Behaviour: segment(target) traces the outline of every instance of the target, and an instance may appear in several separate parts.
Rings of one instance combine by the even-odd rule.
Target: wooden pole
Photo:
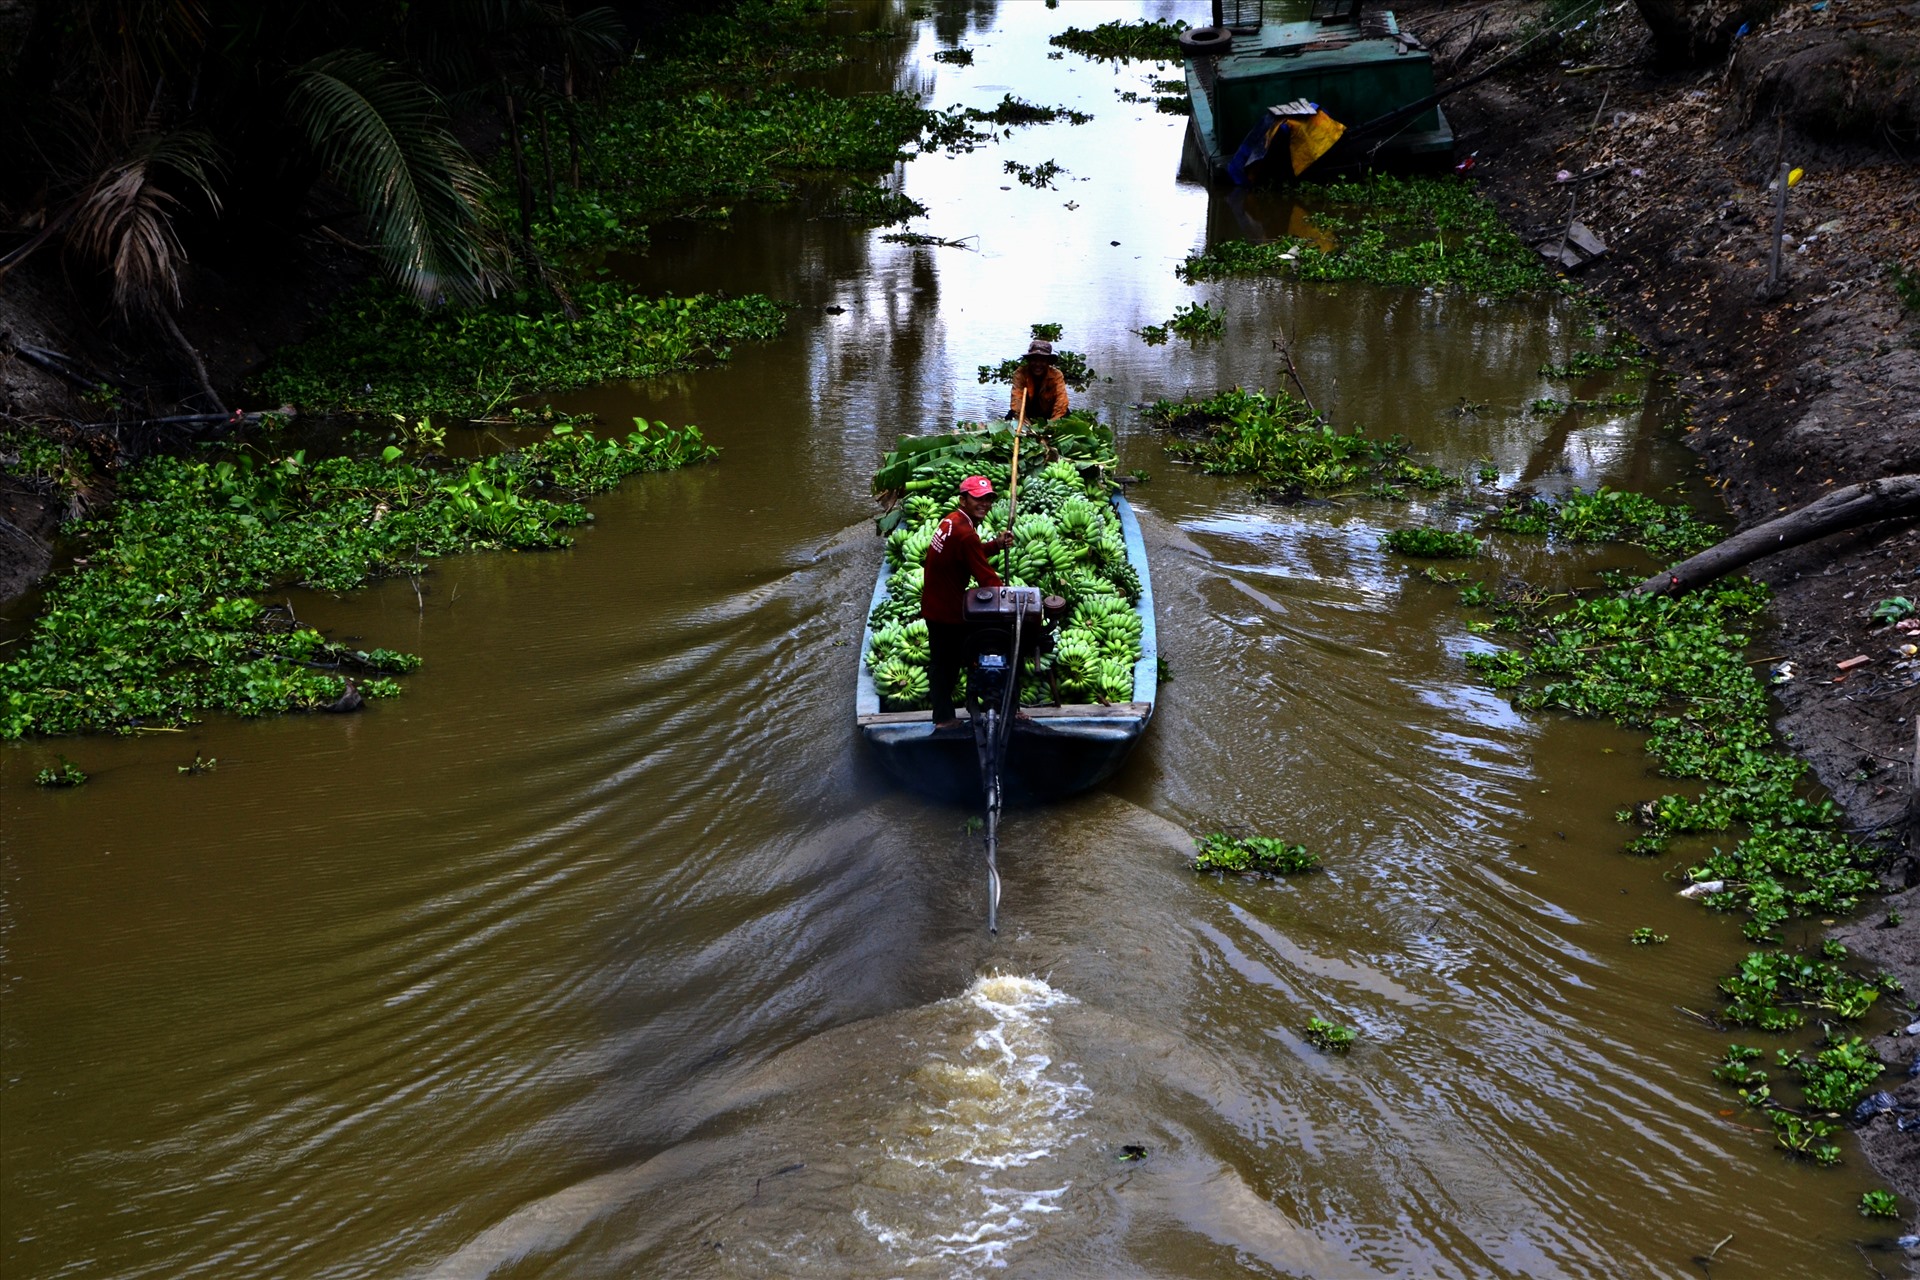
[[[1907,848],[1909,855],[1915,855],[1920,837],[1920,714],[1915,714],[1914,718],[1914,753],[1910,771],[1910,791],[1908,805],[1908,819]]]
[[[1789,184],[1788,179],[1790,168],[1784,160],[1776,168],[1776,205],[1769,273],[1766,289],[1767,300],[1772,300],[1778,291],[1781,277],[1782,250]]]
[[[1024,432],[1027,393],[1023,391],[1018,402],[1017,419],[1010,472],[1009,495],[1009,511],[1006,533],[1011,534],[1017,508],[1018,467],[1021,440]],[[1005,552],[1003,571],[1011,577],[1012,547],[1010,543]]]

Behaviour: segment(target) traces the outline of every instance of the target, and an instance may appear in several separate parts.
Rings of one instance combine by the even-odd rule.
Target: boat
[[[1110,496],[1131,567],[1138,574],[1140,593],[1136,609],[1142,621],[1141,656],[1134,662],[1131,700],[1106,704],[1029,705],[1022,708],[1025,718],[1015,720],[1000,779],[1010,800],[1051,800],[1099,785],[1120,768],[1152,720],[1158,679],[1155,613],[1147,560],[1138,521],[1123,493]],[[888,566],[883,559],[868,610],[868,622],[863,636],[855,707],[858,730],[886,770],[904,784],[958,801],[981,796],[983,784],[974,734],[962,707],[960,728],[936,731],[929,711],[886,712],[865,658],[873,639],[871,617],[887,594]]]
[[[1438,169],[1452,165],[1454,135],[1435,93],[1431,54],[1416,37],[1402,30],[1390,11],[1365,12],[1362,0],[1313,0],[1305,20],[1269,21],[1263,0],[1226,0],[1227,16],[1216,3],[1216,25],[1182,32],[1180,40],[1191,108],[1182,170],[1207,182],[1237,180],[1229,165],[1244,141],[1279,115],[1323,113],[1345,129],[1330,149],[1310,162],[1316,175],[1362,168]],[[1262,165],[1261,179],[1296,177],[1294,165],[1282,162]],[[1298,14],[1297,3],[1284,8]]]

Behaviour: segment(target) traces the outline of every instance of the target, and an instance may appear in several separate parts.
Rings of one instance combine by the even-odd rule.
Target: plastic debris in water
[[[1899,1109],[1899,1104],[1892,1094],[1884,1090],[1873,1093],[1859,1102],[1852,1113],[1852,1121],[1856,1124],[1861,1124],[1882,1113]]]

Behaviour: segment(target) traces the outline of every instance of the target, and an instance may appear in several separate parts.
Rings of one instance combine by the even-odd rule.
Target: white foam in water
[[[1034,1235],[1042,1218],[1061,1211],[1070,1182],[1032,1187],[1021,1182],[1054,1183],[1044,1165],[1081,1135],[1072,1128],[1092,1094],[1071,1065],[1057,1062],[1047,1011],[1074,1001],[1041,980],[1001,975],[978,979],[965,993],[942,1004],[961,1019],[950,1041],[936,1048],[912,1077],[913,1094],[892,1135],[883,1144],[882,1166],[866,1176],[855,1218],[870,1235],[911,1265],[962,1273],[1006,1266],[1008,1250]]]

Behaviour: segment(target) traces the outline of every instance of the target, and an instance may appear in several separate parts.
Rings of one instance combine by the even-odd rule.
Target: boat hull
[[[1235,34],[1230,50],[1216,57],[1187,58],[1184,65],[1191,111],[1182,167],[1187,176],[1206,182],[1229,181],[1228,161],[1270,105],[1305,99],[1349,127],[1371,121],[1434,93],[1430,54],[1399,32],[1390,14],[1380,14],[1378,32],[1332,35],[1313,23],[1268,23],[1256,33]],[[1359,168],[1444,169],[1452,164],[1454,137],[1446,115],[1437,104],[1385,137],[1345,138],[1310,170],[1315,177]],[[1287,164],[1271,164],[1278,180],[1292,178]]]
[[[1114,505],[1130,561],[1141,581],[1142,655],[1135,663],[1132,699],[1124,703],[1028,707],[1015,724],[1002,777],[1005,796],[1014,801],[1048,800],[1094,787],[1119,771],[1150,722],[1157,693],[1158,661],[1154,606],[1144,547],[1138,522],[1124,496],[1115,496]],[[881,765],[897,780],[918,790],[958,801],[978,799],[982,789],[977,753],[964,709],[960,728],[936,731],[928,711],[884,712],[865,659],[872,638],[870,622],[863,637],[856,701],[856,727]],[[883,562],[868,612],[884,598],[887,572]]]

